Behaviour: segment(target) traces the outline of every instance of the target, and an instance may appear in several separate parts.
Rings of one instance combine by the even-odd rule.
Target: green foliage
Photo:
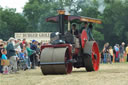
[[[128,29],[127,28],[128,24],[127,20],[128,16],[128,12],[125,10],[128,9],[128,6],[121,0],[115,0],[117,1],[111,0],[104,0],[108,2],[105,2],[105,7],[102,17],[103,15],[103,28],[104,30],[102,31],[104,35],[105,39],[105,42],[109,42],[113,45],[117,43],[120,43],[124,41],[127,42],[128,38],[127,40],[127,33]]]
[[[93,18],[97,18],[102,19],[103,17],[102,18],[101,14],[98,9],[100,5],[99,4],[97,0],[92,0],[94,1],[88,1],[88,4],[87,1],[83,3],[83,4],[81,8],[81,12],[78,13],[82,16],[84,16]],[[103,26],[102,25],[94,24],[93,27],[94,25],[93,30],[93,35],[95,40],[98,41],[99,44],[103,43],[101,42],[104,41],[104,35],[105,34],[101,33],[101,31],[103,28]]]
[[[98,41],[100,45],[102,45],[106,42],[110,42],[111,45],[113,45],[117,43],[121,43],[122,41],[127,42],[128,40],[128,28],[127,30],[128,24],[128,0],[103,0],[102,2],[99,0],[29,0],[29,2],[24,6],[24,10],[22,15],[18,13],[14,12],[17,10],[13,9],[4,9],[0,8],[0,31],[0,38],[1,38],[8,39],[8,37],[13,36],[13,33],[18,32],[24,31],[35,32],[35,31],[40,32],[49,32],[57,31],[58,25],[59,24],[54,24],[48,23],[46,22],[46,18],[50,16],[56,16],[57,14],[57,10],[60,9],[66,9],[72,15],[77,15],[95,18],[101,19],[102,20],[102,24],[101,25],[95,24],[93,24],[94,28],[93,31],[93,35],[96,41]],[[103,9],[103,12],[99,11],[99,9]],[[102,3],[102,7],[101,4],[98,3]],[[7,33],[6,35],[4,34]]]
[[[22,14],[16,13],[14,12],[17,10],[13,9],[4,9],[0,8],[0,31],[1,29],[0,34],[0,38],[6,40],[10,37],[13,37],[15,32],[22,32],[26,31],[26,28],[28,24],[27,23],[26,18],[25,20],[24,16],[20,15]]]

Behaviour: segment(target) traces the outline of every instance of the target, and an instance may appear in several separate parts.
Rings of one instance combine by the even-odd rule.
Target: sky
[[[16,8],[16,11],[20,13],[23,11],[23,8],[27,1],[28,3],[28,0],[0,0],[0,6],[4,8]]]
[[[22,13],[24,5],[27,4],[25,3],[29,1],[27,0],[0,0],[0,6],[4,8],[16,8],[16,12]],[[99,8],[99,12],[100,10],[102,12],[104,9],[104,7],[102,6]],[[100,2],[102,5],[103,2],[103,0],[100,0],[99,4]]]

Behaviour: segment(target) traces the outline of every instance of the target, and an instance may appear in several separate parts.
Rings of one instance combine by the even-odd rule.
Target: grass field
[[[34,69],[36,70],[19,71],[19,73],[18,74],[14,74],[4,75],[0,74],[0,85],[128,85],[128,63],[123,63],[119,64],[101,64],[100,67],[99,71],[95,72],[85,72],[85,70],[84,68],[78,69],[73,69],[73,72],[71,74],[67,75],[49,75],[45,76],[41,74],[40,68]]]

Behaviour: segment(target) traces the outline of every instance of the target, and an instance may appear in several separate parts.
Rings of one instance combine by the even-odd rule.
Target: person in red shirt
[[[20,43],[20,46],[23,50],[23,45],[24,47],[27,43],[25,37],[22,41],[22,43]]]

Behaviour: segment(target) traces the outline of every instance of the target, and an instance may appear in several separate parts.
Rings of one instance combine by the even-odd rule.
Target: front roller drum
[[[42,50],[41,57],[41,70],[44,75],[53,74],[67,74],[72,72],[72,63],[68,62],[68,60],[69,60],[73,57],[71,57],[69,52],[68,49],[69,48],[64,47],[66,48],[45,48]]]
[[[97,71],[99,68],[99,63],[100,59],[99,54],[99,49],[97,43],[94,41],[88,41],[85,46],[84,51],[86,57],[84,57],[84,64],[86,68],[87,71]]]

